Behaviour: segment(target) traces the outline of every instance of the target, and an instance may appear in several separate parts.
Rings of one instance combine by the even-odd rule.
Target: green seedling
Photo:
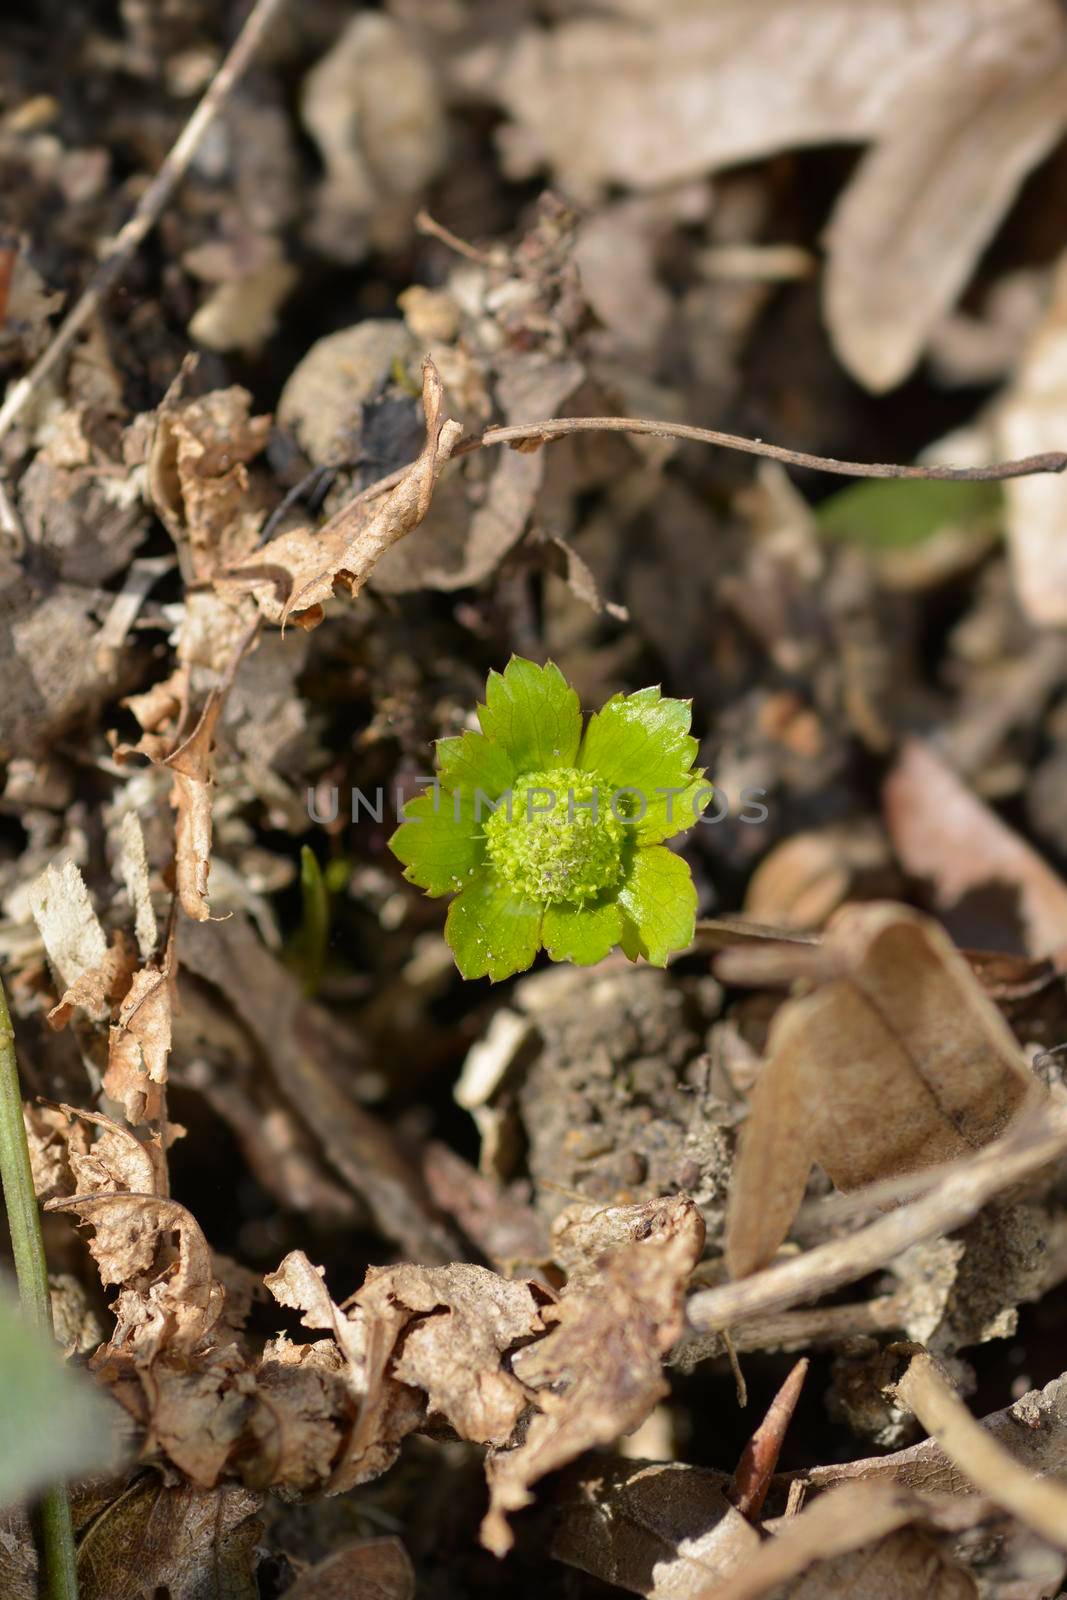
[[[584,725],[577,694],[556,667],[513,657],[503,673],[489,673],[485,703],[476,710],[481,729],[438,741],[436,784],[405,805],[403,822],[389,843],[411,881],[433,896],[453,895],[444,932],[463,977],[499,980],[528,968],[543,947],[551,959],[590,966],[619,945],[628,957],[659,965],[692,941],[697,897],[688,865],[663,842],[689,828],[711,801],[713,790],[695,761],[690,702],[664,697],[656,686],[613,697]]]

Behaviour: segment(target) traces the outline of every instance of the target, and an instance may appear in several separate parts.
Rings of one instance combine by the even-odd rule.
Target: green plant
[[[656,686],[613,698],[583,726],[577,694],[556,667],[513,657],[503,673],[491,672],[478,716],[482,731],[437,741],[437,782],[405,806],[403,822],[389,843],[409,879],[433,896],[453,894],[444,932],[463,977],[499,980],[529,967],[541,947],[554,960],[594,964],[619,944],[629,958],[664,965],[670,953],[692,941],[697,898],[688,865],[663,842],[691,826],[713,797],[702,769],[693,768],[698,742],[690,736],[690,703],[664,697]]]
[[[16,1327],[6,1315],[0,1314],[0,1382],[4,1395],[0,1436],[10,1471],[0,1474],[0,1493],[4,1495],[45,1484],[39,1503],[42,1567],[40,1591],[49,1600],[78,1600],[74,1540],[69,1497],[62,1480],[63,1470],[91,1465],[92,1447],[87,1461],[77,1425],[69,1442],[51,1427],[52,1413],[45,1408],[63,1397],[51,1393],[42,1399],[40,1374],[26,1364],[35,1343],[44,1361],[54,1344],[51,1305],[42,1233],[25,1131],[13,1033],[3,987],[0,980],[0,1174],[24,1326]],[[23,1481],[17,1485],[10,1468],[20,1454],[25,1456]],[[38,1441],[38,1430],[47,1436]]]

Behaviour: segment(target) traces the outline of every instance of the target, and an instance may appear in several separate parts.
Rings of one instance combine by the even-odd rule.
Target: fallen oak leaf
[[[167,1191],[167,1171],[161,1143],[158,1134],[143,1142],[131,1131],[103,1114],[61,1104],[56,1109],[64,1114],[70,1124],[81,1124],[98,1130],[96,1138],[86,1150],[80,1139],[67,1137],[67,1156],[78,1194],[87,1195],[98,1192],[126,1192],[165,1195]]]

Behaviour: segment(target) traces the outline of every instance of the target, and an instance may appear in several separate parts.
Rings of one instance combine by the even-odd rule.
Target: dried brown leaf
[[[148,486],[151,499],[177,546],[185,581],[210,579],[220,567],[245,557],[255,546],[263,513],[249,506],[249,480],[246,463],[263,450],[269,433],[270,418],[250,416],[251,395],[236,386],[191,401],[166,400],[160,409],[148,463]]]
[[[732,0],[702,7],[685,0],[616,0],[593,15],[568,15],[551,27],[529,25],[499,53],[484,48],[460,66],[483,95],[508,110],[513,122],[501,135],[509,171],[524,177],[548,163],[568,192],[588,197],[615,183],[651,190],[800,145],[873,142],[830,222],[826,312],[840,355],[856,376],[873,388],[887,388],[905,376],[937,322],[955,298],[1028,170],[1051,148],[1064,124],[1067,24],[1053,0],[1014,0],[1005,6],[980,0],[932,0],[918,11],[905,0],[819,0],[800,8],[786,0]],[[707,116],[708,104],[724,108],[724,115]]]
[[[174,774],[173,802],[177,814],[175,832],[175,862],[179,902],[186,914],[198,921],[206,921],[210,915],[207,898],[211,851],[213,786],[212,753],[217,725],[223,703],[222,695],[213,691],[192,735],[162,761]]]
[[[760,1547],[759,1534],[725,1498],[722,1475],[676,1462],[650,1463],[600,1458],[567,1474],[555,1499],[552,1556],[606,1582],[655,1600],[692,1600],[716,1578],[730,1573]]]
[[[415,1575],[410,1560],[400,1540],[392,1536],[365,1539],[333,1553],[304,1573],[284,1594],[281,1600],[415,1600]]]
[[[301,1252],[292,1252],[265,1282],[277,1300],[301,1311],[304,1326],[331,1331],[348,1364],[348,1377],[360,1414],[336,1464],[330,1487],[337,1493],[381,1472],[394,1459],[402,1438],[432,1412],[450,1423],[462,1437],[481,1443],[506,1443],[528,1401],[525,1389],[503,1364],[504,1354],[544,1329],[539,1306],[527,1284],[502,1279],[483,1268],[459,1264],[438,1269],[407,1265],[369,1270],[364,1284],[343,1309],[333,1304],[318,1272]]]
[[[925,82],[920,70],[911,86],[907,110],[861,162],[836,209],[827,233],[826,317],[839,355],[850,371],[872,390],[883,391],[900,382],[914,366],[937,323],[955,302],[1028,172],[1050,152],[1063,132],[1067,91],[1067,36],[1061,12],[1041,1],[984,9],[989,45],[996,39],[997,55],[956,74],[948,62],[938,62]]]
[[[225,1292],[214,1276],[211,1253],[201,1229],[187,1209],[175,1201],[153,1194],[95,1193],[48,1201],[47,1210],[68,1212],[95,1230],[89,1245],[103,1284],[123,1286],[112,1306],[116,1321],[110,1349],[127,1351],[138,1364],[150,1365],[163,1349],[191,1350],[209,1333],[221,1314]]]
[[[353,595],[361,590],[380,558],[389,548],[417,527],[428,511],[438,476],[462,433],[461,425],[445,418],[443,389],[435,363],[427,356],[423,369],[423,398],[427,437],[421,453],[393,489],[369,506],[358,500],[346,507],[319,532],[304,528],[280,535],[267,544],[256,561],[232,567],[224,581],[254,591],[263,616],[283,626],[290,620],[310,629],[322,621],[324,603],[340,588]]]
[[[173,1600],[256,1600],[254,1548],[261,1529],[253,1517],[261,1498],[238,1486],[205,1491],[187,1487],[165,1488],[154,1474],[140,1478],[90,1522],[78,1545],[78,1581],[81,1600],[143,1600],[144,1595],[164,1592]]]
[[[411,1317],[399,1354],[392,1364],[392,1376],[401,1383],[424,1392],[429,1413],[443,1416],[465,1440],[500,1446],[507,1442],[527,1403],[527,1392],[502,1361],[506,1353],[543,1331],[542,1309],[527,1283],[505,1279],[476,1265],[457,1264],[440,1268],[404,1267],[369,1269],[366,1282],[349,1303],[372,1318],[386,1307],[402,1307]]]
[[[348,1315],[331,1301],[318,1270],[298,1250],[285,1257],[277,1272],[263,1280],[279,1302],[301,1310],[304,1326],[330,1331],[344,1359],[344,1378],[357,1414],[339,1455],[332,1462],[330,1489],[340,1493],[385,1471],[395,1461],[402,1440],[419,1425],[426,1413],[419,1397],[392,1380],[389,1369],[398,1336],[410,1320],[410,1312],[381,1297],[370,1315]]]
[[[559,1304],[543,1314],[552,1331],[511,1358],[512,1371],[533,1393],[538,1412],[529,1420],[521,1444],[488,1457],[486,1466],[491,1505],[482,1527],[482,1542],[497,1555],[505,1554],[513,1542],[506,1515],[531,1502],[530,1485],[594,1445],[610,1443],[641,1424],[666,1391],[661,1360],[682,1331],[684,1289],[704,1245],[704,1226],[698,1210],[685,1196],[661,1202],[655,1222],[645,1221],[645,1237],[607,1253],[597,1274],[565,1290]]]
[[[1003,1017],[982,990],[966,962],[937,924],[906,907],[877,903],[843,908],[829,924],[819,955],[839,973],[808,996],[783,1003],[771,1026],[767,1059],[757,1081],[732,1178],[725,1250],[732,1277],[741,1277],[768,1262],[788,1232],[815,1160],[843,1191],[946,1160],[989,1143],[1038,1090]]]
[[[895,850],[910,876],[929,880],[934,886],[935,904],[940,912],[949,912],[971,892],[998,885],[1016,892],[1029,955],[1044,956],[1067,950],[1067,884],[1029,845],[983,803],[932,747],[915,738],[906,741],[884,788],[885,819]]]
[[[122,1191],[140,1194],[165,1195],[167,1183],[166,1165],[159,1136],[155,1135],[143,1142],[134,1134],[105,1115],[63,1105],[55,1109],[69,1119],[61,1131],[67,1146],[67,1157],[78,1195]],[[96,1135],[91,1145],[86,1144],[85,1134],[88,1129],[96,1129]]]
[[[128,990],[135,963],[132,948],[120,932],[115,932],[104,960],[99,966],[86,969],[68,986],[58,1002],[48,1014],[48,1022],[56,1029],[64,1029],[76,1009],[84,1011],[91,1021],[103,1021]]]
[[[135,974],[110,1031],[108,1061],[103,1083],[104,1090],[112,1099],[122,1104],[130,1123],[158,1122],[164,1113],[174,994],[171,969],[146,966]]]
[[[504,450],[494,465],[481,503],[458,507],[443,496],[439,507],[431,507],[418,548],[400,545],[385,555],[374,577],[375,586],[393,594],[426,587],[448,591],[479,583],[491,573],[524,533],[545,476],[545,453]],[[496,395],[507,423],[519,423],[557,414],[560,407],[576,391],[585,376],[582,364],[572,357],[552,358],[529,353],[497,361]]]
[[[76,983],[84,973],[105,968],[108,960],[107,940],[93,907],[80,870],[72,860],[66,860],[60,869],[50,865],[30,890],[30,907],[41,934],[51,967],[64,989]]]
[[[781,1520],[778,1533],[721,1583],[712,1582],[699,1591],[700,1600],[758,1600],[789,1583],[788,1595],[806,1600],[829,1600],[841,1596],[859,1600],[875,1595],[891,1600],[911,1600],[918,1592],[938,1600],[974,1600],[978,1593],[973,1578],[921,1531],[935,1521],[938,1507],[916,1494],[889,1484],[859,1483],[842,1486],[819,1498],[798,1516]]]
[[[332,1339],[296,1345],[283,1336],[267,1343],[255,1373],[255,1395],[263,1403],[250,1424],[250,1432],[256,1441],[259,1455],[247,1464],[252,1481],[280,1485],[300,1493],[319,1491],[330,1481],[334,1462],[350,1427],[352,1399],[343,1356]]]

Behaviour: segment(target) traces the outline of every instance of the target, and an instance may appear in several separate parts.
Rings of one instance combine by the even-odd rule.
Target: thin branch
[[[12,386],[0,410],[0,438],[6,435],[46,376],[51,372],[99,306],[158,219],[179,181],[185,174],[206,131],[252,59],[285,0],[256,0],[241,30],[189,120],[115,240],[111,250],[82,295],[58,329],[52,341],[28,373]]]
[[[697,442],[778,461],[783,464],[864,479],[905,479],[925,481],[992,482],[1045,473],[1059,474],[1067,468],[1067,451],[1051,452],[975,467],[932,464],[927,466],[846,461],[793,450],[755,439],[680,423],[628,417],[575,417],[546,419],[536,423],[491,426],[479,435],[467,435],[451,451],[452,458],[467,455],[484,447],[505,444],[518,448],[532,448],[559,438],[583,432],[615,432]],[[369,485],[344,506],[345,513],[392,490],[410,469],[410,462]]]
[[[1061,473],[1067,466],[1067,452],[1050,452],[974,468],[935,464],[926,466],[847,461],[797,451],[756,439],[680,423],[623,417],[551,418],[537,423],[489,427],[479,436],[461,440],[453,455],[489,445],[544,441],[581,432],[617,432],[697,442],[775,460],[791,466],[862,478],[936,480],[975,482],[996,481],[1042,473]]]
[[[502,265],[506,258],[506,252],[500,247],[494,252],[479,249],[461,238],[431,216],[424,208],[415,215],[414,223],[416,230],[423,235],[436,238],[455,253],[480,265],[491,267]]]
[[[40,1217],[27,1144],[13,1033],[2,982],[0,982],[0,1175],[22,1312],[27,1324],[35,1330],[44,1345],[54,1342],[51,1302]],[[42,1594],[48,1600],[77,1600],[75,1549],[69,1496],[65,1484],[58,1484],[41,1495],[39,1502],[43,1577]]]
[[[1067,1148],[1067,1112],[1059,1105],[1036,1127],[1030,1121],[971,1157],[951,1164],[931,1191],[842,1239],[836,1239],[746,1277],[695,1293],[687,1304],[689,1326],[697,1331],[728,1329],[747,1318],[783,1310],[801,1301],[809,1301],[879,1270],[915,1243],[952,1231],[969,1221],[993,1196],[1057,1160]]]

